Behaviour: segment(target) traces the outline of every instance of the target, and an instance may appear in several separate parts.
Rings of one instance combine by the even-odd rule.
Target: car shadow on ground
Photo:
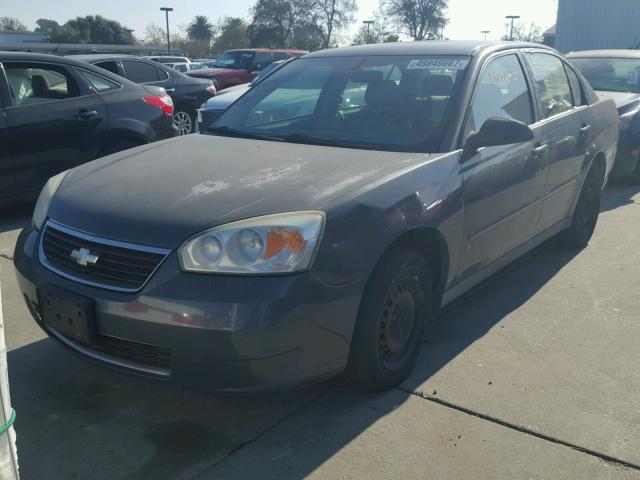
[[[376,421],[398,406],[398,400],[379,402],[371,406],[372,396],[356,392],[342,381],[331,381],[309,388],[261,398],[233,398],[182,390],[160,383],[112,371],[77,358],[47,338],[9,352],[10,378],[12,401],[20,417],[16,424],[22,478],[94,478],[150,478],[159,479],[192,478],[205,470],[215,478],[215,464],[294,413],[316,408],[314,400],[329,390],[331,394],[331,412],[317,428],[327,431],[322,448],[297,453],[288,478],[301,478],[310,473]],[[510,312],[522,305],[572,259],[577,252],[564,249],[552,241],[538,248],[466,295],[433,321],[416,372],[402,387],[401,397],[404,402],[416,388],[499,323]]]
[[[30,221],[34,206],[33,202],[32,203],[23,204],[11,206],[0,207],[0,234],[10,231],[24,228],[28,223]]]
[[[640,185],[636,185],[628,183],[616,182],[610,182],[606,188],[602,199],[601,208],[601,212],[609,211],[622,206],[637,203],[639,202],[633,198],[640,191]]]

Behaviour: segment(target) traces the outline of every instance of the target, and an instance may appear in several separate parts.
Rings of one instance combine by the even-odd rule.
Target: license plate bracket
[[[38,290],[41,315],[45,325],[59,333],[75,341],[88,345],[94,342],[96,338],[96,331],[94,315],[93,300],[59,288],[48,286]]]

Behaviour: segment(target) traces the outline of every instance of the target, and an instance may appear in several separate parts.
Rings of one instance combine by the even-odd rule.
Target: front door
[[[107,107],[103,100],[78,79],[67,66],[50,63],[32,62],[5,62],[4,66],[9,87],[12,105],[5,109],[7,125],[6,146],[13,160],[13,179],[16,192],[40,189],[51,176],[92,159],[98,154],[100,143],[99,134],[107,129]]]
[[[510,53],[490,59],[480,75],[465,126],[465,139],[472,133],[479,130],[486,119],[496,117],[520,121],[531,126],[534,133],[534,139],[521,144],[482,148],[475,156],[467,160],[462,166],[464,197],[464,237],[459,274],[459,280],[463,280],[524,243],[538,233],[538,223],[545,191],[548,156],[548,147],[542,126],[534,124],[535,118],[532,95],[518,55]]]

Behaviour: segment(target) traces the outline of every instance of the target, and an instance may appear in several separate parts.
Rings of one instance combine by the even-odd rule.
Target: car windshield
[[[254,52],[248,51],[235,51],[231,52],[226,52],[217,59],[213,65],[216,68],[248,69],[251,64],[254,57]]]
[[[291,62],[274,72],[252,89],[226,111],[210,129],[209,133],[260,138],[268,140],[283,141],[396,151],[436,152],[440,146],[440,139],[469,60],[463,56],[447,57],[421,56],[372,56],[365,57],[303,58]]]
[[[574,58],[570,60],[583,74],[595,90],[606,91],[640,93],[640,59],[626,58]]]

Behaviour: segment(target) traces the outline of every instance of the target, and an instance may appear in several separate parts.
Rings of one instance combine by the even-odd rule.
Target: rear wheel
[[[173,120],[174,120],[174,124],[178,131],[180,135],[184,135],[188,134],[193,133],[194,129],[195,121],[195,117],[193,113],[183,109],[180,109],[174,113]]]
[[[412,371],[417,360],[424,334],[425,326],[429,320],[431,303],[431,282],[426,263],[423,257],[416,252],[411,251],[393,254],[382,260],[369,282],[360,308],[352,342],[347,374],[361,388],[372,391],[381,391],[392,387],[403,381]]]
[[[576,248],[584,248],[588,243],[595,229],[599,215],[600,210],[602,186],[600,171],[596,168],[592,167],[588,174],[579,196],[571,226],[563,232],[562,239],[568,246]]]

